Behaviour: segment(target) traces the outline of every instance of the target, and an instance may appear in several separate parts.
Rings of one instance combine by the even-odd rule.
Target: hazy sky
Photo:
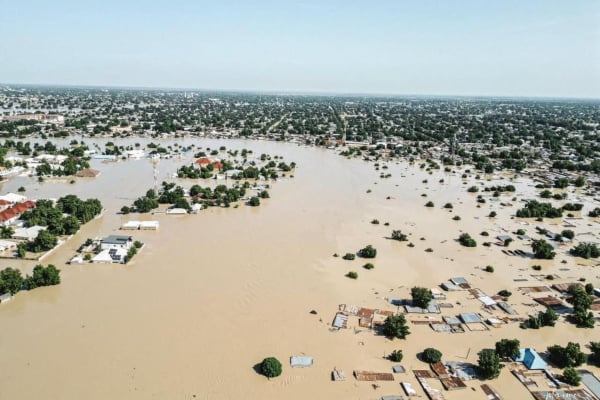
[[[170,87],[235,90],[361,93],[600,97],[600,0],[491,0],[457,1],[400,0],[240,1],[177,1],[83,0],[28,1],[0,0],[0,82],[11,83]]]

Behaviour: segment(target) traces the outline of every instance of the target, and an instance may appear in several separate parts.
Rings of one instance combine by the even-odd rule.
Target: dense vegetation
[[[41,230],[36,238],[32,241],[22,244],[18,248],[18,253],[21,257],[24,256],[24,250],[36,252],[48,251],[57,245],[57,236],[68,235],[73,235],[78,231],[81,225],[86,223],[101,213],[102,209],[102,205],[98,199],[88,199],[84,201],[73,195],[68,195],[58,199],[55,205],[51,200],[37,200],[36,207],[22,214],[21,219],[25,222],[27,226],[43,226],[47,228],[46,230]]]
[[[562,216],[562,209],[558,209],[553,207],[550,203],[541,203],[535,200],[530,200],[524,208],[517,210],[516,216],[520,218],[557,218]]]
[[[600,257],[600,250],[596,244],[592,243],[579,243],[575,248],[570,249],[570,253],[574,256],[581,257],[587,259],[592,258],[596,258]]]
[[[11,268],[6,268],[0,271],[0,295],[7,293],[14,295],[21,290],[31,290],[40,287],[60,284],[60,271],[54,265],[50,264],[48,266],[36,265],[33,270],[32,275],[23,276],[19,270]]]

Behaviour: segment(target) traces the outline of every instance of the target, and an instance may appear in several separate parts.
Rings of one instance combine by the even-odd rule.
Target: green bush
[[[351,279],[357,279],[358,277],[358,273],[354,271],[349,271],[351,272],[348,272],[345,276]]]
[[[356,254],[350,253],[346,253],[342,258],[345,260],[354,260],[356,256],[354,255]]]
[[[394,350],[388,357],[389,360],[395,362],[401,362],[403,358],[403,354],[402,350]]]
[[[366,258],[375,258],[377,254],[377,250],[370,245],[367,245],[367,246],[361,249],[357,253],[359,257]]]
[[[252,197],[251,197],[248,203],[250,206],[255,207],[260,206],[260,201],[259,197],[255,196],[254,196]]]
[[[408,239],[407,235],[402,233],[400,230],[393,230],[391,236],[391,237],[393,240],[402,241],[407,241]]]
[[[282,372],[282,365],[279,360],[273,357],[268,357],[263,360],[260,365],[259,369],[261,374],[269,378],[280,376]]]
[[[575,247],[570,250],[570,254],[577,257],[581,257],[585,259],[596,258],[600,257],[600,250],[595,243],[580,243]]]
[[[580,385],[581,381],[581,379],[579,373],[572,367],[566,367],[563,371],[562,377],[562,381],[566,383],[571,386],[576,386]]]
[[[425,362],[429,363],[433,363],[440,362],[442,358],[442,353],[438,350],[434,348],[426,348],[421,354],[421,359]]]
[[[467,233],[464,233],[460,235],[458,240],[460,244],[466,247],[476,247],[477,244],[475,240]]]

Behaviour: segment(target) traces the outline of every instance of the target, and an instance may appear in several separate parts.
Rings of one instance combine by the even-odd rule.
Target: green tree
[[[534,253],[535,258],[540,259],[553,259],[556,254],[553,247],[549,243],[542,239],[537,240],[533,240],[532,245],[532,249]]]
[[[32,276],[26,276],[24,283],[24,287],[29,290],[39,287],[55,285],[60,284],[60,271],[54,265],[50,264],[46,267],[41,265],[37,265],[34,267]]]
[[[585,259],[596,258],[600,257],[600,250],[595,243],[580,243],[575,247],[570,250],[570,254],[577,257],[581,257]]]
[[[566,229],[561,232],[561,236],[571,240],[573,239],[575,235],[574,231]]]
[[[256,207],[260,205],[260,201],[259,197],[255,196],[254,196],[252,197],[251,197],[248,204],[251,206]]]
[[[500,373],[502,366],[500,363],[500,358],[498,354],[494,350],[490,349],[484,349],[479,353],[478,364],[478,374],[481,379],[493,379],[498,377]]]
[[[513,359],[519,356],[520,352],[520,341],[517,339],[501,339],[500,341],[496,342],[495,347],[496,352],[501,358],[506,359]]]
[[[590,342],[589,346],[591,350],[592,353],[590,354],[588,358],[588,362],[595,366],[600,367],[600,341],[598,342]]]
[[[358,256],[364,258],[375,258],[377,254],[377,250],[371,245],[367,245],[367,246],[359,250],[357,253]]]
[[[586,361],[585,353],[581,352],[579,343],[569,342],[566,347],[562,347],[558,345],[554,345],[547,348],[548,353],[550,361],[558,367],[561,368],[578,366],[582,364]]]
[[[71,215],[66,217],[65,217],[62,222],[62,226],[64,231],[64,234],[68,235],[72,235],[76,233],[79,229],[80,227],[80,222],[75,216]]]
[[[568,294],[571,296],[566,300],[575,307],[573,308],[578,308],[588,310],[593,302],[593,300],[587,293],[584,288],[578,285],[571,285],[568,289]]]
[[[540,312],[539,315],[540,321],[542,326],[548,326],[553,327],[558,319],[558,315],[551,307],[547,307],[545,312]]]
[[[442,358],[442,352],[434,348],[425,348],[421,355],[421,359],[425,362],[429,363],[433,363],[440,362]]]
[[[386,318],[382,327],[382,332],[386,337],[391,338],[405,339],[410,333],[409,327],[407,326],[405,316],[401,314],[397,315],[393,315]]]
[[[395,362],[401,362],[403,358],[403,354],[402,350],[393,350],[388,357],[389,360]]]
[[[576,386],[580,385],[581,381],[581,379],[579,373],[572,367],[566,367],[563,371],[562,377],[562,381],[566,383],[571,386]]]
[[[261,363],[259,367],[261,374],[269,378],[280,376],[282,372],[282,365],[278,359],[273,357],[269,357],[264,359]]]
[[[391,235],[391,239],[399,241],[407,241],[408,239],[407,235],[402,233],[400,230],[393,230]]]
[[[23,285],[23,279],[22,275],[20,271],[16,269],[8,267],[0,271],[0,280],[2,284],[0,289],[2,289],[3,293],[9,293],[13,295],[20,291]]]
[[[414,306],[423,308],[427,308],[433,297],[431,290],[423,287],[412,287],[411,292],[412,302]]]
[[[460,244],[466,247],[476,247],[477,244],[475,240],[467,233],[464,233],[460,235],[458,240]]]
[[[41,230],[36,238],[31,242],[29,247],[30,251],[37,253],[50,250],[56,246],[57,242],[57,237],[53,234],[46,230]]]
[[[2,226],[0,230],[0,238],[5,239],[10,239],[14,233],[14,229],[12,227],[8,226]]]

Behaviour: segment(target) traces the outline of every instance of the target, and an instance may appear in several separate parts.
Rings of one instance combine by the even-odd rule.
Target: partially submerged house
[[[7,250],[12,249],[17,247],[17,243],[15,242],[10,241],[6,240],[0,240],[0,252],[6,251]]]
[[[97,263],[125,263],[128,251],[123,248],[109,248],[102,251],[92,258],[92,262]]]
[[[14,232],[11,237],[12,239],[21,240],[25,240],[27,241],[36,239],[40,231],[48,229],[45,227],[36,225],[31,227],[23,228],[17,228]]]
[[[110,235],[101,240],[101,250],[115,249],[119,249],[128,250],[133,246],[133,240],[132,236],[118,235]]]

